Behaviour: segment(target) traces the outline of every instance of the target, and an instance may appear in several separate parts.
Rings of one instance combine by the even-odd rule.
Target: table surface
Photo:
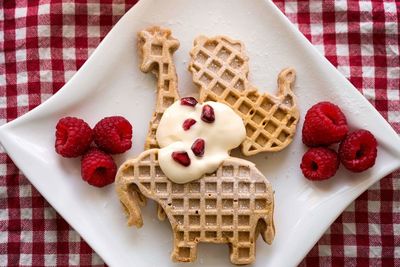
[[[22,0],[18,1],[1,1],[0,6],[0,125],[13,120],[37,106],[58,91],[81,66],[112,27],[127,10],[135,4],[136,0],[78,0],[74,1],[60,0]],[[400,58],[399,43],[400,1],[355,1],[311,1],[275,0],[273,1],[315,46],[375,107],[399,134],[400,132]],[[57,265],[104,266],[103,261],[55,211],[29,182],[0,146],[0,266],[52,266]],[[400,170],[374,185],[349,206],[336,220],[299,266],[400,266]]]

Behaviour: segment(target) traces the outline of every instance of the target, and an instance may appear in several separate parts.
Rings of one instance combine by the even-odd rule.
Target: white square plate
[[[301,122],[293,143],[281,153],[266,153],[250,158],[272,183],[276,193],[276,222],[277,234],[272,246],[268,246],[259,239],[257,246],[257,260],[254,266],[294,266],[302,259],[338,215],[359,195],[374,183],[400,166],[400,141],[396,133],[380,115],[362,96],[290,23],[272,2],[263,0],[217,0],[143,0],[127,13],[112,30],[85,64],[59,92],[37,108],[0,128],[0,140],[7,152],[32,183],[58,212],[74,227],[99,255],[111,266],[177,266],[170,261],[172,233],[168,222],[160,222],[156,219],[155,204],[145,208],[143,229],[127,228],[123,212],[112,186],[102,189],[92,187],[81,180],[79,159],[63,159],[54,152],[54,126],[62,116],[77,116],[83,118],[92,126],[103,117],[119,114],[126,117],[134,126],[134,145],[132,150],[118,157],[118,163],[141,152],[155,100],[155,78],[139,72],[136,45],[136,33],[147,26],[155,24],[171,28],[174,36],[180,40],[181,45],[175,55],[181,95],[193,94],[197,91],[187,70],[190,50],[195,37],[201,34],[212,35],[222,34],[244,41],[250,60],[250,80],[264,90],[275,93],[277,75],[282,68],[292,65],[297,71],[295,90],[303,118],[307,109],[316,102],[326,100],[336,103],[343,109],[352,128],[366,128],[374,133],[379,143],[379,152],[376,164],[373,168],[360,174],[353,174],[341,167],[335,177],[325,182],[310,182],[303,177],[299,168],[301,157],[306,148],[301,143]],[[230,266],[227,245],[200,245],[197,262],[189,266]]]

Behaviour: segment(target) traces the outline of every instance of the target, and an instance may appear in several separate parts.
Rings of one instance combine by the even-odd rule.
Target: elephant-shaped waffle
[[[174,239],[174,248],[171,256],[174,261],[191,262],[196,259],[196,250],[198,242],[225,243],[229,244],[231,262],[235,264],[251,264],[255,259],[255,251],[256,239],[260,233],[265,242],[269,244],[273,241],[275,233],[273,220],[274,198],[271,185],[252,163],[242,159],[230,157],[212,174],[207,174],[197,180],[184,184],[177,184],[169,180],[164,174],[158,164],[158,149],[151,149],[144,152],[134,159],[128,160],[119,168],[116,179],[116,187],[118,195],[128,217],[128,225],[139,227],[143,225],[140,207],[146,204],[146,198],[152,199],[157,202],[164,211],[172,226]]]

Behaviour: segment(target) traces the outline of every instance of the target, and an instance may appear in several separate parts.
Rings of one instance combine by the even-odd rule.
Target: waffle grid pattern
[[[150,123],[145,145],[145,149],[158,148],[158,144],[156,140],[156,133],[158,125],[165,110],[177,100],[179,99],[179,96],[177,88],[177,76],[172,57],[173,54],[179,46],[179,41],[172,37],[170,30],[157,27],[151,27],[138,33],[138,46],[139,54],[142,60],[141,69],[144,72],[148,72],[152,71],[158,79],[157,86],[156,106]]]
[[[127,183],[135,183],[143,195],[156,201],[164,208],[174,230],[174,239],[175,247],[173,253],[173,259],[183,261],[193,261],[196,257],[196,246],[198,242],[231,243],[231,260],[235,263],[251,263],[255,258],[255,241],[259,231],[272,226],[273,195],[271,186],[267,180],[254,168],[252,163],[239,159],[229,159],[213,174],[208,175],[198,180],[185,184],[177,184],[170,181],[163,173],[158,164],[157,157],[157,150],[144,151],[135,161],[130,161],[124,167],[126,176],[133,179],[118,178],[117,184],[122,185],[118,180],[126,181],[123,189]],[[259,225],[259,220],[265,225]]]
[[[295,105],[295,97],[290,88],[294,78],[294,71],[284,70],[280,75],[278,81],[280,87],[278,97],[268,94],[260,95],[255,87],[251,85],[247,78],[248,72],[248,58],[245,54],[243,44],[238,41],[233,41],[226,37],[217,37],[209,39],[202,36],[196,39],[195,45],[191,52],[191,60],[189,68],[192,73],[194,83],[200,86],[200,101],[216,101],[224,103],[233,108],[243,119],[245,123],[247,137],[242,146],[242,150],[245,155],[253,155],[263,151],[279,151],[288,145],[292,140],[299,117],[299,114]]]

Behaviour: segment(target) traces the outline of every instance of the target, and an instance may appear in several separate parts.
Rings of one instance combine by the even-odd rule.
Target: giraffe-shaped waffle
[[[200,87],[200,102],[209,101],[216,101],[229,105],[243,119],[246,129],[246,138],[243,142],[241,148],[244,155],[254,155],[260,152],[272,152],[281,150],[292,142],[299,118],[299,113],[296,102],[296,98],[291,88],[295,80],[295,71],[291,68],[284,69],[278,76],[278,92],[277,96],[259,93],[255,86],[250,83],[247,77],[249,72],[248,59],[244,50],[244,46],[241,42],[222,36],[211,38],[200,36],[195,40],[193,49],[190,53],[191,59],[189,69],[192,73],[194,83]]]
[[[170,29],[165,29],[155,26],[142,31],[138,32],[138,47],[139,55],[142,60],[140,67],[141,71],[147,73],[151,71],[155,74],[158,80],[157,83],[157,97],[155,110],[149,125],[149,128],[145,144],[145,150],[153,148],[159,148],[155,137],[157,128],[160,120],[165,110],[177,100],[180,98],[177,89],[177,76],[175,67],[172,56],[179,46],[179,41],[172,37]]]

